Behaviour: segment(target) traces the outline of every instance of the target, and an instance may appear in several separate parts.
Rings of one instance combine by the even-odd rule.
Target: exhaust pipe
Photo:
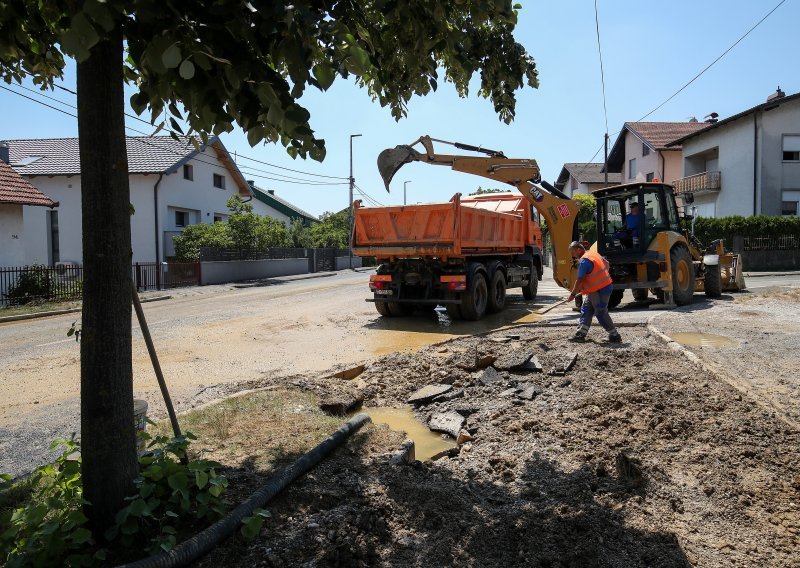
[[[377,161],[379,172],[384,182],[387,192],[390,191],[389,186],[392,179],[399,169],[405,164],[419,159],[422,154],[410,146],[406,145],[401,145],[391,149],[383,150],[379,155]]]

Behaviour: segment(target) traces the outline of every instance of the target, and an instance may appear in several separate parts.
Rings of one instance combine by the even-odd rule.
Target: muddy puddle
[[[430,430],[426,425],[419,421],[410,409],[382,407],[374,407],[370,408],[362,408],[360,412],[367,413],[375,424],[386,424],[390,429],[400,432],[405,432],[408,438],[414,441],[416,459],[423,461],[443,451],[455,447],[455,441],[445,436]]]
[[[704,333],[690,332],[677,332],[670,335],[673,340],[685,346],[694,347],[703,347],[716,348],[733,347],[738,346],[738,342],[728,337],[720,335]]]

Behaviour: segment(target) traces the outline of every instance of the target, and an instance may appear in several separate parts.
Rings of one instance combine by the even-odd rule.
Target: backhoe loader
[[[723,290],[739,290],[744,288],[740,258],[725,251],[721,240],[704,249],[691,233],[682,231],[673,188],[663,183],[649,182],[623,185],[604,189],[594,193],[597,203],[598,239],[591,247],[607,257],[611,265],[614,288],[611,307],[618,305],[626,289],[631,289],[636,300],[644,300],[650,291],[667,306],[684,305],[690,303],[696,290],[703,290],[708,297],[719,297]],[[556,283],[567,290],[571,289],[577,277],[577,266],[569,252],[569,244],[579,238],[576,223],[579,204],[542,179],[536,160],[507,158],[502,152],[455,142],[449,142],[423,136],[409,145],[403,145],[382,151],[377,160],[378,168],[387,190],[394,175],[405,164],[413,162],[447,166],[454,170],[483,177],[515,187],[546,221],[550,233],[553,253],[553,277]],[[451,145],[459,149],[486,154],[482,156],[439,154],[434,151],[434,142]],[[634,202],[640,204],[636,220],[631,219],[630,206]],[[470,293],[471,282],[468,278],[465,293]],[[420,144],[422,151],[415,149]]]

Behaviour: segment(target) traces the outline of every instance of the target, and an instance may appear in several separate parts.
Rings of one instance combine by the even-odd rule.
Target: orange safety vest
[[[581,287],[581,294],[589,294],[604,288],[612,283],[612,279],[608,270],[605,259],[597,252],[589,250],[584,253],[581,258],[585,258],[589,260],[593,263],[594,267],[592,271],[584,277],[585,279]]]

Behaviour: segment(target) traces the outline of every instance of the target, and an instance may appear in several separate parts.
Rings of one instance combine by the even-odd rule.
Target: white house
[[[788,96],[778,89],[764,102],[733,116],[705,126],[702,130],[691,133],[672,142],[667,146],[682,146],[683,177],[672,182],[678,192],[693,192],[697,214],[704,217],[745,216],[760,214],[798,216],[800,210],[800,93]]]
[[[128,137],[127,145],[131,203],[134,211],[131,217],[133,262],[161,262],[174,253],[172,237],[189,225],[225,220],[229,212],[226,203],[230,197],[237,194],[248,200],[252,195],[250,188],[219,139],[215,137],[197,151],[189,138],[174,139],[168,136]],[[56,139],[8,140],[11,166],[34,186],[60,203],[58,211],[24,206],[25,263],[54,264],[59,261],[82,262],[80,168],[78,138]]]
[[[25,253],[25,233],[23,217],[23,207],[51,208],[51,211],[43,211],[46,215],[59,205],[34,187],[24,179],[8,165],[9,155],[8,145],[0,144],[0,267],[18,267],[26,264]]]
[[[603,163],[565,163],[554,185],[558,189],[570,197],[579,194],[589,195],[598,189],[619,184],[621,177],[621,173],[608,173],[606,183],[606,175],[603,171]]]
[[[253,193],[254,198],[250,203],[253,207],[253,213],[263,216],[268,216],[281,221],[289,228],[292,220],[299,219],[303,224],[307,226],[319,219],[276,195],[274,190],[268,190],[257,187],[253,182],[248,180],[251,189]]]

